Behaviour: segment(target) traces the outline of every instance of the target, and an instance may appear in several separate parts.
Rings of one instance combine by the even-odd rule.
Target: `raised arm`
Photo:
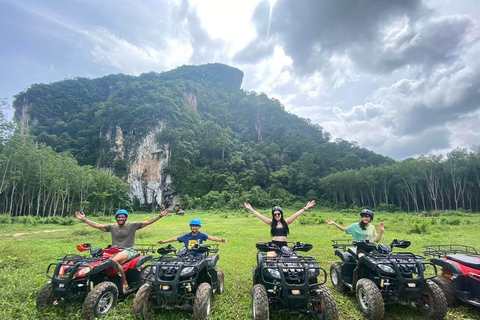
[[[313,201],[308,202],[306,206],[305,207],[301,209],[293,215],[285,220],[286,221],[288,225],[292,223],[301,215],[309,209],[314,206],[315,206],[315,200],[311,200]]]
[[[214,237],[210,236],[209,235],[208,240],[219,242],[227,243],[227,240],[223,238],[221,239]]]
[[[157,241],[157,244],[165,244],[173,242],[178,241],[177,237],[173,238],[164,241],[162,240]]]
[[[104,232],[107,232],[105,226],[105,225],[100,224],[87,219],[85,216],[86,215],[82,212],[75,212],[75,217],[85,223],[92,227],[100,230]]]
[[[333,225],[335,226],[342,231],[344,231],[345,233],[346,229],[346,228],[338,224],[333,221],[329,220],[331,221],[327,221],[326,224],[329,225]]]
[[[385,230],[385,227],[383,223],[380,223],[379,226],[380,231],[376,239],[375,240],[376,243],[380,242],[381,239]]]
[[[168,214],[169,210],[167,209],[165,210],[163,210],[160,215],[142,223],[142,228],[143,228],[157,221],[161,218],[162,218]]]
[[[245,202],[244,205],[245,208],[250,211],[256,216],[262,220],[264,222],[269,225],[271,224],[272,220],[262,215],[253,209],[251,205],[249,203]]]

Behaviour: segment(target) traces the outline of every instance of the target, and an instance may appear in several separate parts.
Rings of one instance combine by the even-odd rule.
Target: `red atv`
[[[98,248],[92,248],[91,244],[77,245],[77,250],[81,252],[90,251],[89,256],[85,256],[69,254],[55,263],[51,263],[47,269],[46,276],[51,279],[38,294],[36,304],[39,312],[50,306],[54,306],[66,302],[83,302],[82,313],[85,318],[101,317],[111,310],[116,304],[119,295],[124,296],[136,291],[141,285],[142,280],[141,275],[143,265],[153,257],[145,254],[149,252],[154,252],[153,246],[138,245],[134,248],[143,254],[137,253],[122,266],[130,289],[124,292],[120,273],[117,269],[118,265],[110,258],[117,253],[122,252],[124,248],[110,246],[104,249]]]
[[[448,245],[433,245],[423,246],[425,255],[437,256],[429,261],[434,264],[442,267],[442,274],[432,279],[435,282],[441,287],[445,294],[449,306],[454,306],[460,301],[466,302],[475,306],[480,306],[480,255],[474,247],[462,245],[452,244]]]

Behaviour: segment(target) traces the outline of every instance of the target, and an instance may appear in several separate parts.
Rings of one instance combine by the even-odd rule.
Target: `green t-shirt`
[[[112,245],[120,247],[133,248],[135,243],[135,235],[137,230],[142,228],[142,222],[138,222],[130,223],[126,222],[122,229],[116,224],[106,225],[105,228],[107,232],[111,232],[112,240]]]
[[[362,230],[359,224],[360,223],[354,223],[346,228],[346,233],[352,235],[354,241],[362,241],[369,240],[370,242],[374,242],[377,237],[377,233],[375,228],[373,225],[369,224],[366,228],[366,230]]]

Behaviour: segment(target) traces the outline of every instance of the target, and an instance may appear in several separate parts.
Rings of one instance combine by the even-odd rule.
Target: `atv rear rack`
[[[331,240],[333,243],[332,247],[336,249],[337,249],[341,248],[343,251],[347,251],[347,247],[353,247],[354,245],[352,241],[353,240],[345,239],[341,239],[339,240]]]
[[[463,254],[478,255],[477,251],[474,247],[465,245],[453,244],[448,244],[446,245],[431,245],[423,246],[423,253],[427,256],[431,255],[432,256],[436,256],[440,257],[444,256],[448,254]]]

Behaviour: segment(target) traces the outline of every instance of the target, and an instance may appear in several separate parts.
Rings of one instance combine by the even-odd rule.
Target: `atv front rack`
[[[422,246],[423,252],[427,256],[436,256],[440,257],[444,256],[448,254],[457,254],[478,255],[477,251],[474,247],[465,245],[453,244],[448,244],[446,245],[432,245]]]

